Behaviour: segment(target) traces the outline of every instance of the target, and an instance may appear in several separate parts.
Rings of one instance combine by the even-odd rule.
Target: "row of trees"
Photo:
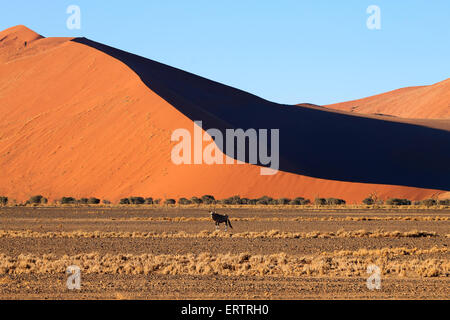
[[[195,196],[188,199],[184,197],[177,199],[169,198],[162,201],[162,199],[158,199],[139,197],[134,197],[124,198],[120,200],[119,204],[126,205],[151,205],[156,204],[173,205],[177,204],[182,205],[201,204],[246,205],[307,205],[311,204],[324,206],[329,205],[345,205],[347,201],[337,198],[315,198],[313,202],[310,200],[303,197],[297,197],[293,199],[287,198],[283,198],[275,199],[271,197],[265,196],[258,198],[242,198],[238,195],[223,199],[216,200],[214,196],[210,195],[205,195],[200,197]],[[362,203],[368,205],[384,205],[394,205],[398,206],[413,205],[423,205],[429,207],[435,205],[450,205],[450,199],[444,200],[427,199],[420,201],[413,201],[406,199],[394,198],[390,198],[385,201],[381,200],[377,200],[369,197],[363,200]]]
[[[101,200],[97,198],[94,197],[86,198],[75,199],[74,197],[63,197],[58,201],[62,204],[100,204]],[[104,200],[103,203],[106,204],[110,204],[110,202],[106,200]]]
[[[132,204],[140,205],[143,204],[149,204],[147,205],[155,204],[159,204],[161,200],[162,199],[158,199],[139,197],[131,197],[127,198],[122,198],[119,202],[119,204],[127,205]]]
[[[63,197],[60,199],[55,201],[55,203],[66,204],[100,204],[101,200],[94,197],[77,199],[73,197]],[[27,205],[44,205],[48,203],[48,199],[41,195],[34,195],[27,200],[24,204]],[[0,196],[0,205],[4,206],[8,204],[9,201],[8,197]],[[103,204],[110,204],[111,202],[107,200],[102,200]]]
[[[235,196],[224,199],[216,200],[214,196],[210,195],[205,195],[201,197],[193,197],[189,199],[183,197],[178,199],[178,200],[170,198],[164,200],[163,204],[167,205],[180,204],[178,205],[203,204],[208,204],[243,205],[304,205],[311,204],[311,201],[302,197],[297,197],[293,199],[285,198],[276,199],[266,196],[254,199],[246,198],[242,198],[239,196]],[[161,199],[152,200],[152,198],[134,197],[120,199],[120,204],[161,204]],[[328,198],[318,198],[313,202],[318,205],[341,205],[346,203],[344,199]]]
[[[374,205],[376,204],[381,205],[385,204],[386,205],[390,205],[403,206],[414,205],[418,206],[420,205],[424,206],[429,207],[437,205],[443,205],[447,206],[450,205],[450,199],[439,200],[433,199],[427,199],[419,201],[412,201],[407,199],[397,198],[390,198],[385,201],[380,200],[376,200],[370,197],[363,200],[363,204],[370,205]]]
[[[161,204],[168,205],[174,205],[178,203],[179,205],[204,204],[210,205],[212,204],[235,205],[307,205],[311,204],[324,206],[327,205],[346,205],[346,200],[335,198],[317,198],[312,202],[308,199],[301,197],[297,197],[293,199],[287,198],[282,198],[276,199],[266,196],[252,199],[248,198],[241,198],[239,195],[223,199],[216,200],[214,196],[210,195],[205,195],[200,197],[193,197],[189,199],[182,197],[177,200],[169,198],[162,201],[162,199],[154,199],[150,197],[130,197],[121,199],[118,204],[125,205],[157,205]],[[443,200],[427,199],[420,201],[412,201],[407,199],[395,198],[390,198],[385,201],[377,199],[372,197],[368,197],[361,202],[366,205],[393,205],[397,206],[420,205],[428,207],[440,205],[450,206],[450,199]],[[79,204],[94,205],[102,203],[105,204],[112,204],[107,200],[101,200],[94,197],[77,199],[73,197],[63,197],[56,203],[65,204],[70,204],[74,205]],[[40,205],[48,203],[48,199],[41,195],[35,195],[25,202],[26,205]],[[7,196],[0,196],[0,206],[6,206],[9,200]]]

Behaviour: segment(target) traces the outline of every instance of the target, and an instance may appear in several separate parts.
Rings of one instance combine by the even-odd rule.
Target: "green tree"
[[[0,196],[0,205],[2,206],[6,206],[8,202],[8,197],[4,196]]]
[[[165,205],[172,205],[176,204],[176,200],[174,199],[168,198],[170,199],[166,199],[164,202]]]

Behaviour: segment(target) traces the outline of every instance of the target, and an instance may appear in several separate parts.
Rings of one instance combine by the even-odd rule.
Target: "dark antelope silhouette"
[[[211,217],[215,223],[216,229],[217,231],[219,228],[221,223],[225,223],[225,231],[227,231],[228,226],[231,228],[233,228],[230,222],[228,215],[221,215],[214,211],[211,211],[210,213]]]

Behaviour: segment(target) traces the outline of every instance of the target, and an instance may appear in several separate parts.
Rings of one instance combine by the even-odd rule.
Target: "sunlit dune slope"
[[[450,78],[432,85],[412,87],[408,87],[357,100],[339,103],[325,106],[329,108],[365,114],[381,114],[407,118],[450,119]]]

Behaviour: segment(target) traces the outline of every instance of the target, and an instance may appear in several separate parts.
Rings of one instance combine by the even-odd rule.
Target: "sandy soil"
[[[362,299],[448,299],[450,295],[450,254],[448,250],[450,243],[450,212],[426,210],[388,212],[364,210],[314,211],[260,209],[223,209],[218,212],[229,214],[234,228],[224,238],[223,225],[220,234],[215,236],[213,223],[207,220],[207,212],[203,209],[63,208],[1,208],[0,213],[0,231],[4,233],[0,239],[0,298],[5,299],[266,299],[321,299],[325,298]],[[339,230],[351,231],[386,232],[383,236],[373,238],[364,234],[327,238],[277,238],[272,229],[281,232],[313,232],[338,234]],[[370,291],[366,286],[368,263],[381,266],[382,289]],[[66,268],[73,263],[81,268],[81,290],[68,290],[66,284]],[[56,233],[85,232],[96,237],[39,237],[48,232]],[[144,238],[137,236],[139,232],[157,234],[176,234],[183,232],[188,236],[171,238],[154,237]],[[261,238],[235,237],[246,232],[258,232],[267,235]],[[126,237],[113,237],[105,232],[134,233]],[[214,236],[197,237],[204,229]],[[434,236],[423,236],[414,230],[430,232]],[[396,231],[412,236],[391,236]],[[21,232],[21,237],[12,236],[12,231]]]

